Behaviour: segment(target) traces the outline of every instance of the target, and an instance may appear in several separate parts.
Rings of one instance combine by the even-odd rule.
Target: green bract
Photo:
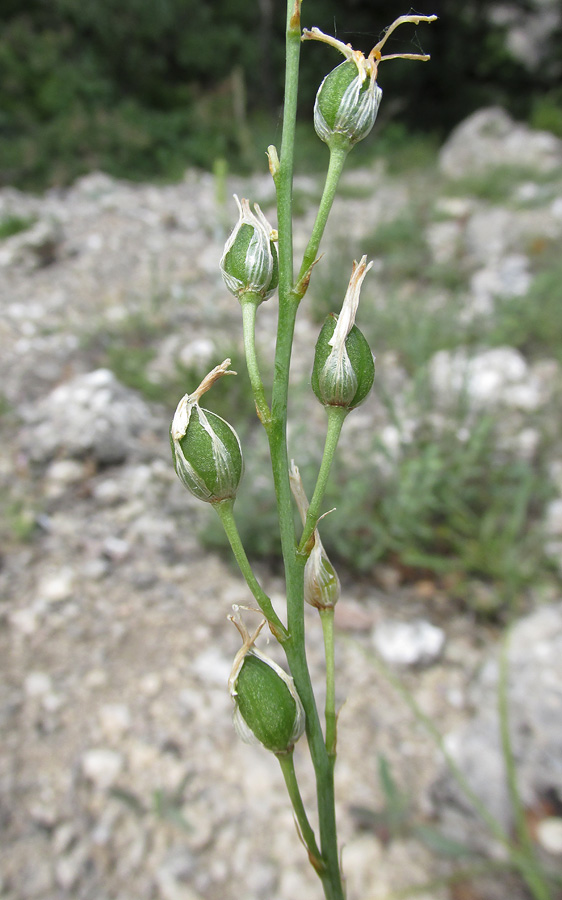
[[[362,77],[354,61],[346,60],[329,73],[322,82],[317,94],[314,110],[314,125],[318,136],[329,145],[341,142],[350,146],[365,138],[371,130],[375,122],[382,96],[382,91],[373,77],[366,75]]]
[[[233,428],[221,417],[200,407],[197,403],[191,404],[184,397],[176,411],[171,431],[171,444],[175,470],[185,487],[198,498],[211,503],[235,497],[237,489],[243,473],[243,461],[239,439]]]
[[[304,730],[304,712],[291,678],[272,662],[251,650],[244,658],[235,682],[235,725],[241,737],[245,740],[256,740],[269,750],[278,753],[288,752]]]
[[[359,405],[366,398],[373,384],[375,371],[374,360],[368,342],[357,326],[353,325],[346,338],[344,344],[335,347],[330,344],[338,321],[338,315],[330,314],[325,321],[317,341],[311,381],[313,391],[322,404],[329,406],[338,406],[351,409]]]

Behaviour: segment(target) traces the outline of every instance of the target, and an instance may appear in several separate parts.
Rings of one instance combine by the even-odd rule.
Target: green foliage
[[[547,94],[536,99],[533,104],[530,120],[532,127],[541,130],[546,130],[551,132],[557,136],[562,138],[562,91],[553,90]]]
[[[27,501],[21,498],[11,496],[10,492],[3,490],[0,494],[0,507],[3,525],[0,532],[5,536],[19,543],[27,543],[32,540],[37,530],[37,514]]]
[[[5,239],[28,229],[36,221],[31,217],[9,216],[0,220],[0,240]]]
[[[502,204],[509,203],[513,198],[514,192],[517,186],[526,181],[537,182],[550,179],[552,175],[548,174],[541,176],[533,167],[523,167],[505,165],[497,167],[490,168],[481,174],[450,181],[445,186],[445,193],[454,196],[470,196],[496,204]]]
[[[49,5],[38,0],[6,0],[0,46],[0,181],[34,189],[67,182],[96,167],[114,175],[133,179],[178,178],[189,163],[209,168],[218,157],[227,157],[232,168],[250,168],[262,163],[260,147],[278,139],[278,111],[282,102],[283,3],[241,4],[235,0],[217,0],[207,4],[178,0],[124,0],[118,5],[108,0],[87,4],[72,0],[53,0]],[[412,67],[400,60],[382,67],[380,81],[386,96],[395,98],[395,107],[383,102],[375,135],[355,155],[357,163],[375,151],[375,144],[391,142],[393,128],[440,135],[475,108],[500,102],[520,117],[532,113],[533,123],[560,133],[560,97],[556,87],[555,64],[559,52],[554,34],[545,44],[545,63],[538,74],[529,74],[505,49],[504,28],[489,22],[485,0],[472,0],[461,7],[427,1],[422,12],[437,12],[440,21],[423,35],[423,50],[434,54],[431,66]],[[346,12],[345,40],[368,52],[397,13],[394,1],[381,0],[374,15],[370,0],[356,0]],[[318,143],[310,123],[315,94],[324,76],[340,61],[331,47],[303,46],[301,88],[303,116],[307,122],[310,161],[318,158]],[[310,0],[303,6],[304,26],[315,24],[331,34],[341,26],[341,5],[335,0]],[[418,52],[421,46],[413,25],[390,41],[395,52]],[[421,144],[409,151],[404,141],[402,154],[389,156],[394,167],[414,158]],[[258,114],[261,127],[248,129],[248,115]],[[262,128],[265,133],[262,142],[249,139],[250,132],[257,138]]]
[[[493,344],[514,346],[530,358],[548,357],[557,359],[562,365],[562,304],[560,300],[560,285],[562,281],[562,260],[556,259],[533,279],[529,291],[523,296],[500,299],[496,301],[492,325],[489,335],[489,341]]]
[[[389,453],[381,446],[383,456],[365,478],[340,475],[337,523],[326,520],[323,529],[323,539],[329,553],[352,561],[359,571],[368,571],[382,558],[398,560],[405,566],[438,574],[453,573],[465,578],[477,578],[496,584],[500,602],[513,591],[532,582],[545,563],[540,536],[530,525],[543,504],[552,495],[546,475],[526,462],[498,455],[493,420],[482,418],[462,440],[453,428],[441,434],[428,429],[402,445],[399,459],[393,463],[390,476],[388,470]],[[347,523],[342,529],[340,515]]]

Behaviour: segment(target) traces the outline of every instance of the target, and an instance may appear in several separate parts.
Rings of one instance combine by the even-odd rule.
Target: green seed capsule
[[[314,109],[314,121],[315,129],[319,137],[330,146],[339,142],[351,146],[363,139],[369,134],[375,122],[382,97],[382,90],[375,81],[374,76],[361,75],[354,60],[346,60],[329,73],[325,78],[318,91]]]
[[[216,414],[201,408],[196,402],[190,405],[187,395],[180,401],[171,429],[171,442],[173,459],[176,472],[185,487],[198,498],[211,503],[230,498],[234,498],[243,473],[243,460],[239,438],[234,430],[226,421]]]
[[[311,382],[313,391],[321,403],[326,406],[337,406],[353,409],[365,399],[373,385],[375,370],[374,360],[368,342],[357,326],[353,325],[347,336],[340,346],[330,345],[339,317],[331,313],[327,318],[320,333],[316,346]]]
[[[304,713],[301,702],[290,677],[271,661],[267,661],[258,651],[250,651],[245,656],[234,684],[236,708],[234,722],[240,736],[247,741],[256,740],[267,749],[276,753],[288,752],[304,731]]]
[[[247,293],[260,298],[260,302],[268,298],[277,288],[279,279],[277,250],[272,239],[274,232],[257,204],[254,205],[255,213],[251,211],[248,200],[244,199],[240,202],[235,194],[240,214],[238,223],[226,243],[220,263],[220,267],[227,289],[242,301]]]

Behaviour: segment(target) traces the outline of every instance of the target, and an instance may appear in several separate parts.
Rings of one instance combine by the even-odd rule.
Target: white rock
[[[162,679],[158,673],[147,673],[140,679],[139,686],[139,690],[146,696],[150,698],[155,697],[160,691],[162,687]]]
[[[33,607],[25,607],[25,608],[13,611],[9,615],[9,622],[22,634],[28,636],[35,633],[39,624],[39,617],[38,610]]]
[[[101,727],[105,734],[109,738],[118,738],[123,736],[131,727],[131,713],[129,709],[125,704],[112,703],[110,704],[105,704],[100,708],[99,715]]]
[[[527,293],[532,279],[529,270],[529,259],[522,254],[512,254],[503,258],[495,265],[490,265],[475,272],[471,279],[470,288],[475,303],[480,306],[488,304],[490,311],[493,309],[492,300],[497,297],[509,297],[522,296]]]
[[[376,627],[373,634],[373,641],[376,648],[385,661],[392,664],[404,666],[427,665],[437,660],[441,654],[445,641],[445,634],[443,630],[425,620],[420,619],[409,622],[404,622],[396,620],[387,620]]]
[[[155,874],[160,897],[164,900],[200,900],[199,896],[189,885],[195,864],[192,855],[187,851],[182,851],[171,855],[160,867]]]
[[[505,166],[529,167],[539,172],[551,171],[562,165],[562,141],[549,132],[535,131],[522,124],[516,122],[500,107],[491,107],[475,112],[454,129],[440,152],[439,162],[441,170],[448,178],[460,178],[484,172],[491,168]]]
[[[62,238],[62,231],[59,223],[52,221],[40,220],[27,229],[4,240],[0,249],[0,267],[6,267],[23,264],[31,268],[38,268],[50,264],[55,260]]]
[[[67,855],[63,856],[56,861],[55,868],[55,876],[57,884],[66,891],[68,891],[75,887],[79,879],[87,859],[88,854],[87,847],[83,844],[79,844]]]
[[[145,403],[133,392],[122,385],[108,369],[98,369],[60,385],[40,401],[22,410],[26,423],[21,440],[22,445],[33,460],[40,462],[48,460],[55,456],[80,457],[91,455],[97,462],[106,465],[122,462],[129,454],[140,433],[151,421],[151,415]]]
[[[113,785],[123,770],[123,758],[121,754],[115,751],[104,748],[95,748],[85,752],[82,756],[81,763],[83,772],[87,779],[94,783],[95,786],[100,789],[107,789]]]
[[[536,829],[538,842],[542,848],[552,855],[562,856],[562,818],[556,817],[547,817],[539,822]]]
[[[426,230],[426,236],[430,249],[433,261],[438,264],[445,264],[454,261],[458,256],[461,245],[462,229],[462,223],[453,220],[433,223]]]
[[[546,398],[544,380],[538,370],[531,373],[523,356],[512,347],[496,347],[469,358],[465,350],[439,351],[431,359],[429,365],[429,375],[436,398],[445,406],[455,403],[459,395],[464,395],[473,409],[491,409],[501,404],[526,411],[538,409]]]
[[[230,675],[232,665],[230,660],[226,658],[220,650],[211,648],[194,657],[191,664],[192,671],[204,682],[208,684],[215,685],[226,686]]]
[[[120,562],[126,558],[130,550],[130,545],[126,540],[113,536],[108,536],[105,540],[103,546],[103,552],[112,561]]]
[[[46,673],[38,671],[34,671],[29,673],[26,677],[24,684],[24,688],[27,696],[31,698],[36,697],[41,697],[47,694],[52,688],[52,681],[49,675]]]
[[[562,499],[557,499],[550,502],[546,508],[545,523],[545,528],[549,536],[555,537],[562,536]]]
[[[46,473],[46,479],[51,482],[61,485],[62,487],[80,482],[85,478],[86,472],[84,464],[76,460],[55,460],[49,467]]]
[[[58,603],[68,599],[72,596],[74,585],[74,573],[72,569],[68,567],[64,567],[57,571],[48,575],[43,578],[39,585],[38,591],[38,595],[40,599],[49,603]]]

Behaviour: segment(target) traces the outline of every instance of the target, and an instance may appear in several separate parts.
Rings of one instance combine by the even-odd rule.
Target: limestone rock
[[[56,388],[44,398],[23,411],[27,426],[21,439],[25,451],[34,462],[45,462],[55,457],[69,458],[91,456],[97,463],[105,465],[123,462],[130,454],[135,442],[152,419],[145,403],[133,392],[124,387],[108,369],[98,369],[85,375],[80,375]]]
[[[446,177],[455,179],[482,174],[488,170],[504,166],[528,167],[541,172],[551,171],[562,165],[562,141],[548,132],[536,131],[514,121],[501,107],[490,107],[475,112],[455,128],[440,152],[439,162],[441,170]]]

